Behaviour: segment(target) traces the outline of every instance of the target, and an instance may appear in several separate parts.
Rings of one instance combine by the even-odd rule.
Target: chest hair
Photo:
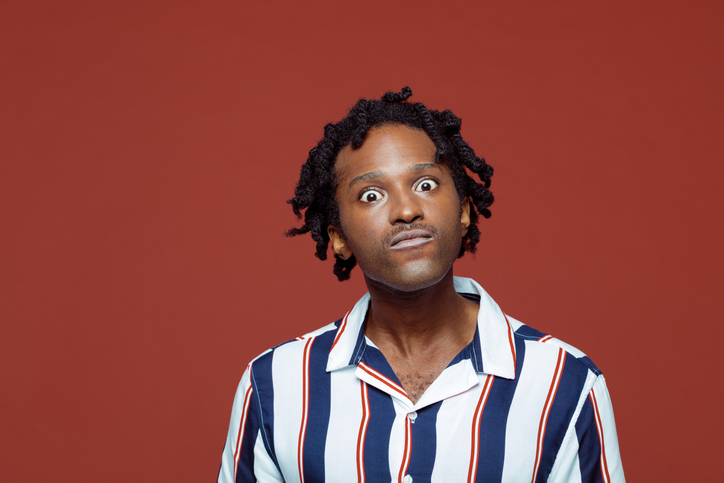
[[[413,365],[407,364],[391,364],[393,370],[400,381],[408,396],[413,403],[417,403],[423,394],[442,372],[448,364],[435,361],[432,363],[419,361],[421,362]]]

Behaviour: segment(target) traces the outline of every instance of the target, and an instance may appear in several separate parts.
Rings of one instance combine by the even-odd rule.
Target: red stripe
[[[513,360],[514,364],[514,371],[517,363],[515,348],[514,349],[513,334],[512,328],[508,320],[506,315],[503,313],[505,319],[507,324],[508,324],[508,333],[509,343]]]
[[[539,341],[537,342],[547,342],[547,341],[552,339],[552,336],[548,335],[546,335],[537,340]]]
[[[308,414],[308,402],[309,366],[310,348],[315,337],[311,337],[305,344],[303,356],[302,379],[303,383],[302,392],[302,418],[300,426],[298,442],[298,468],[301,483],[304,483],[303,462],[303,455],[304,443]]]
[[[602,423],[600,417],[598,409],[597,403],[593,389],[592,388],[590,395],[594,409],[595,416],[597,428],[599,434],[599,438],[601,449],[602,476],[604,483],[608,483],[610,481],[610,477],[609,472],[607,466],[607,461],[605,455],[605,448],[604,444]]]
[[[338,332],[333,342],[330,352],[333,350],[345,329],[346,329],[347,320],[350,313],[349,311],[345,316],[342,323],[341,324]]]
[[[475,481],[475,474],[477,473],[477,469],[479,457],[479,445],[480,425],[481,417],[495,376],[488,376],[484,386],[474,413],[472,429],[471,448],[471,454],[469,466],[468,483]]]
[[[410,456],[411,452],[411,423],[409,417],[405,417],[405,437],[404,450],[402,462],[398,478],[399,483],[403,483],[403,479],[407,472],[409,465]]]
[[[364,381],[360,381],[362,408],[362,417],[359,430],[357,444],[357,467],[358,483],[361,483],[365,481],[364,467],[364,445],[367,427],[369,420],[369,404],[367,390],[367,385]]]
[[[244,433],[246,420],[248,412],[249,404],[250,399],[253,392],[251,384],[247,389],[245,395],[240,424],[238,433],[237,438],[237,442],[236,449],[234,455],[234,479],[236,476],[238,465],[238,457],[240,456],[240,452],[243,440]]]
[[[532,482],[535,482],[536,477],[538,470],[547,423],[549,413],[556,395],[565,362],[564,351],[559,348],[558,360],[554,374],[541,417],[536,448],[536,455],[534,469],[532,478]]]
[[[380,373],[376,371],[362,362],[358,363],[358,367],[373,377],[386,385],[397,392],[409,399],[409,398],[405,390],[386,377]]]

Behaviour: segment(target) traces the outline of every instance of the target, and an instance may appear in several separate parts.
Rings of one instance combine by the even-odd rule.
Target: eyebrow
[[[371,179],[375,179],[383,176],[382,171],[376,170],[353,178],[349,184],[349,188],[350,187],[359,182]],[[442,168],[436,163],[426,163],[422,164],[417,164],[412,166],[408,171],[413,172],[422,171],[428,169],[437,169],[442,171]]]

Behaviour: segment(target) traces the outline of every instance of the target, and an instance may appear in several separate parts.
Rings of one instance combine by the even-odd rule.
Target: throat
[[[405,298],[390,298],[370,289],[371,299],[365,322],[365,334],[382,353],[412,402],[416,403],[456,356],[473,340],[477,325],[478,304],[466,299],[455,292],[450,274],[449,287],[439,286],[423,297],[418,295]]]

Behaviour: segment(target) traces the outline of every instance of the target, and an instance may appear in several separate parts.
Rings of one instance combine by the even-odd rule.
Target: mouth
[[[391,239],[389,246],[390,249],[401,249],[421,245],[433,240],[432,234],[426,230],[420,229],[413,229],[400,232]]]

